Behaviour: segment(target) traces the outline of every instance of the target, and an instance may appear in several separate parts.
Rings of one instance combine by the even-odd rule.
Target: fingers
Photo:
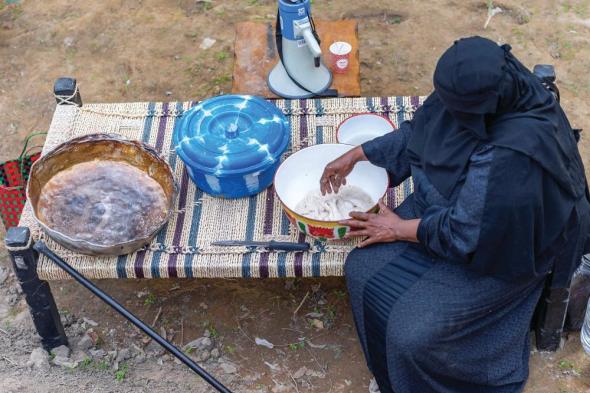
[[[352,218],[365,221],[369,219],[375,214],[371,213],[368,213],[360,212],[352,211],[354,212],[350,212],[349,214]]]
[[[329,163],[325,168],[320,179],[320,189],[323,196],[327,193],[331,193],[332,191],[330,180],[331,176],[333,176],[335,172],[334,168],[332,163]]]
[[[361,248],[363,248],[370,245],[381,242],[381,240],[377,237],[369,237],[360,243],[358,247]]]
[[[330,177],[329,180],[330,192],[338,193],[341,187],[344,183],[344,179],[343,178],[335,177]]]
[[[341,177],[337,174],[331,173],[327,171],[322,175],[320,182],[320,189],[323,196],[327,193],[333,193],[331,192],[337,193],[342,185],[347,183],[346,182],[345,178]]]
[[[337,194],[339,190],[340,192],[340,187],[342,184],[342,179],[340,176],[336,175],[330,177],[330,182],[332,185],[332,190],[334,190],[334,193]]]
[[[340,158],[326,165],[320,181],[320,189],[323,196],[327,193],[337,193],[343,185],[346,185],[346,176],[347,172],[345,168],[342,164],[337,161],[342,159]]]
[[[331,185],[328,178],[327,179],[326,175],[323,175],[320,181],[320,188],[322,195],[325,195],[327,193],[331,193],[332,191]]]
[[[383,199],[384,198],[380,199],[378,203],[379,209],[379,214],[384,215],[392,215],[396,217],[397,217],[397,214],[388,207],[385,203]]]
[[[366,228],[368,224],[367,223],[366,221],[356,220],[352,219],[348,219],[348,220],[339,221],[340,226],[341,225],[348,226],[352,228]]]
[[[365,229],[352,229],[346,234],[345,238],[357,237],[366,236],[370,236],[371,234],[371,232]]]
[[[320,189],[323,196],[327,193],[337,192],[334,186],[334,178],[336,175],[336,170],[329,164],[324,171],[320,180]]]

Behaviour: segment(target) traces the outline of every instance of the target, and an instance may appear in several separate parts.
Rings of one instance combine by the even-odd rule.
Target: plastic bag
[[[584,323],[585,313],[590,296],[590,254],[582,257],[582,262],[574,274],[570,288],[570,298],[568,306],[566,322],[566,330],[571,331],[579,331]],[[588,320],[588,314],[586,315],[586,320]]]

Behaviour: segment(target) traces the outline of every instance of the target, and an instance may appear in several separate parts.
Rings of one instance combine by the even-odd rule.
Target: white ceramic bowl
[[[345,120],[338,126],[336,138],[339,143],[354,145],[359,145],[375,138],[386,134],[394,130],[395,128],[394,124],[387,118],[373,113],[364,113],[351,116]]]
[[[325,221],[317,220],[298,214],[295,208],[309,192],[320,189],[320,181],[323,171],[327,164],[355,147],[351,145],[339,144],[319,144],[303,149],[289,156],[280,166],[275,174],[274,187],[277,195],[291,223],[304,233],[323,240],[328,239],[342,239],[350,229],[345,226],[339,225],[337,221]],[[367,211],[373,211],[377,209],[378,200],[384,196],[387,190],[389,182],[387,171],[368,162],[359,162],[347,178],[347,184],[359,187],[369,194],[375,205]]]

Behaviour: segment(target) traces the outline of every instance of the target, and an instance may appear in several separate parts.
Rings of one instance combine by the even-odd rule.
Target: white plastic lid
[[[330,45],[329,49],[332,54],[337,55],[344,55],[349,54],[352,50],[352,45],[346,42],[341,41],[339,42],[334,42],[334,43]]]

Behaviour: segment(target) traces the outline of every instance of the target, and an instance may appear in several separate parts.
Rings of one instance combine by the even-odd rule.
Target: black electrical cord
[[[284,60],[283,53],[282,39],[283,37],[281,26],[280,10],[277,10],[277,15],[275,29],[275,39],[277,50],[279,56],[279,60],[282,64],[285,70],[287,75],[292,82],[299,88],[304,91],[311,94],[312,97],[338,97],[338,91],[335,89],[327,89],[320,92],[316,92],[309,89],[301,84],[290,72]],[[314,22],[310,19],[312,27],[313,36],[318,40],[318,44],[320,43],[319,36],[316,30]],[[307,13],[308,18],[312,17]],[[320,65],[316,63],[318,67]]]
[[[219,392],[224,393],[234,393],[197,364],[174,345],[159,335],[150,327],[86,278],[76,270],[49,249],[43,241],[37,241],[33,248],[38,252],[45,255],[84,287],[110,306],[168,351],[201,377]]]

